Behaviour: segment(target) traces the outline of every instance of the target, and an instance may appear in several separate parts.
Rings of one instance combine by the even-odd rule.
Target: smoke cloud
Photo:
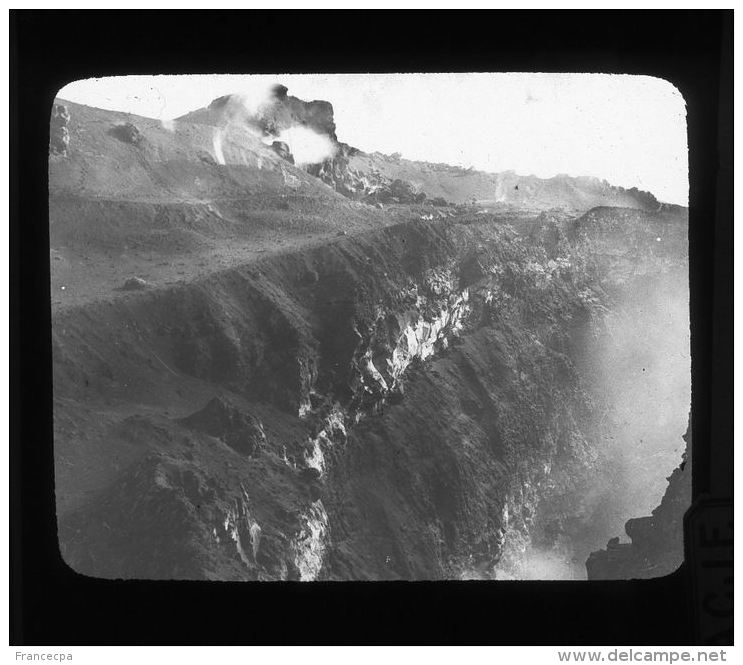
[[[623,522],[632,517],[647,515],[658,505],[667,486],[666,478],[680,462],[684,446],[682,436],[686,431],[691,399],[691,368],[689,322],[689,299],[687,275],[681,270],[659,276],[639,279],[626,291],[621,303],[608,317],[607,334],[601,341],[596,354],[596,390],[605,397],[607,407],[606,438],[602,445],[608,460],[614,460],[614,486],[611,490],[616,511],[622,514],[619,535],[624,535]]]
[[[235,103],[235,114],[239,115],[243,113],[248,116],[255,116],[261,113],[272,102],[272,86],[264,86],[256,88],[250,92],[236,93],[233,97]]]
[[[603,332],[585,348],[580,369],[596,407],[599,420],[593,443],[599,457],[594,471],[558,513],[569,527],[552,547],[542,543],[538,533],[536,543],[511,532],[502,558],[491,576],[497,579],[586,579],[585,561],[591,552],[605,547],[609,539],[615,537],[628,541],[624,528],[629,519],[650,515],[659,504],[668,486],[667,478],[681,462],[691,402],[691,373],[688,274],[684,264],[660,274],[638,275],[619,292],[614,292],[615,301],[606,316]]]
[[[599,455],[598,468],[581,497],[589,518],[577,533],[571,534],[572,559],[581,562],[580,578],[585,579],[584,563],[590,552],[604,548],[610,538],[617,537],[624,542],[630,541],[624,529],[627,520],[648,515],[659,505],[668,485],[667,478],[680,463],[685,446],[683,437],[687,427],[691,402],[691,362],[690,353],[688,273],[681,269],[661,275],[637,277],[626,289],[607,317],[605,330],[589,353],[585,374],[591,386],[590,390],[603,414],[596,445]]]
[[[222,165],[226,164],[224,152],[224,139],[232,130],[238,130],[252,134],[263,141],[263,137],[251,121],[265,109],[271,102],[271,90],[269,86],[262,85],[253,89],[249,92],[243,92],[230,95],[224,107],[220,109],[221,121],[220,125],[214,129],[212,140],[213,155],[217,162]]]
[[[330,137],[303,126],[297,125],[284,129],[277,134],[269,134],[261,130],[256,120],[264,114],[270,114],[273,106],[276,102],[270,87],[266,88],[252,94],[236,94],[231,96],[224,106],[220,108],[221,124],[215,130],[213,136],[213,154],[219,164],[225,164],[224,141],[228,135],[239,132],[248,133],[269,146],[275,141],[280,141],[288,145],[297,165],[302,166],[321,163],[326,160],[332,159],[335,154],[337,147]]]
[[[282,131],[276,139],[288,145],[294,157],[296,164],[303,165],[320,163],[335,156],[336,147],[328,136],[320,134],[304,127],[298,126]]]

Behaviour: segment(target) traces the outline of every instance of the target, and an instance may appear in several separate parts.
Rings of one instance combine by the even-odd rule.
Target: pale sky
[[[508,73],[504,74],[327,74],[251,76],[221,75],[134,76],[89,79],[68,84],[57,96],[91,106],[168,120],[209,104],[216,96],[240,92],[258,100],[268,86],[279,81],[289,88],[289,94],[305,100],[324,99],[333,103],[339,140],[368,152],[401,153],[405,158],[467,166],[490,172],[512,170],[522,175],[549,177],[559,174],[596,176],[617,185],[651,191],[660,201],[688,205],[688,172],[685,101],[676,88],[668,82],[654,77],[625,75]]]

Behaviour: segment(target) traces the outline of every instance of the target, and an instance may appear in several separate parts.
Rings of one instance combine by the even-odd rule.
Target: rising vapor
[[[222,148],[223,128],[215,128],[213,135],[213,148],[214,156],[218,163],[225,166],[225,160]]]
[[[288,145],[297,165],[318,164],[328,159],[332,159],[336,151],[336,147],[328,136],[320,134],[304,127],[293,127],[282,131],[277,138]]]

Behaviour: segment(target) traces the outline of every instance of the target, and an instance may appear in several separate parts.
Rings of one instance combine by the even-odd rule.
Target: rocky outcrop
[[[181,420],[181,423],[187,427],[221,439],[231,448],[243,455],[252,456],[259,453],[266,443],[266,437],[263,426],[259,420],[251,415],[240,411],[221,398],[215,397],[201,410]]]
[[[70,119],[70,114],[67,106],[62,104],[54,104],[51,115],[50,132],[50,152],[55,155],[66,156],[70,140],[68,126]]]
[[[631,541],[621,543],[619,537],[612,538],[608,543],[606,549],[592,552],[586,563],[588,580],[650,578],[671,574],[683,563],[683,518],[691,503],[691,423],[685,435],[686,448],[681,463],[668,478],[668,486],[659,506],[648,516],[628,520],[624,528]]]
[[[289,147],[285,142],[279,141],[275,141],[270,145],[274,151],[278,155],[290,163],[294,165],[294,158]]]
[[[333,108],[332,104],[326,101],[318,100],[306,102],[288,94],[288,89],[280,83],[273,87],[271,95],[267,103],[263,104],[254,117],[254,121],[263,132],[270,135],[278,135],[283,131],[299,126],[305,127],[333,140],[337,140]]]
[[[112,126],[109,131],[110,135],[125,143],[127,143],[137,146],[142,140],[142,134],[136,125],[130,122],[119,124]]]
[[[307,102],[287,94],[289,89],[277,83],[272,89],[268,97],[256,106],[245,104],[246,100],[240,94],[226,95],[213,100],[206,109],[193,112],[181,117],[179,121],[191,122],[204,120],[216,124],[231,122],[243,123],[254,129],[256,133],[266,136],[278,136],[288,130],[299,126],[327,137],[333,141],[337,141],[334,113],[332,104],[326,101],[318,100]]]
[[[148,286],[147,281],[143,279],[135,276],[130,278],[126,280],[122,288],[123,290],[128,291],[134,291],[146,289]]]

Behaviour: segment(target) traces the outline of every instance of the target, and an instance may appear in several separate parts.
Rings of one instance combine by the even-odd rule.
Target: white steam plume
[[[297,165],[317,164],[333,157],[337,148],[328,136],[320,134],[304,127],[292,127],[281,132],[276,139],[287,144]]]
[[[225,136],[233,128],[248,132],[260,138],[258,131],[253,129],[248,121],[259,113],[271,101],[271,87],[262,86],[247,92],[232,94],[222,112],[222,120],[220,126],[214,129],[212,140],[213,153],[217,162],[222,165],[226,164],[223,148],[223,141]]]
[[[265,113],[272,113],[272,105],[276,103],[271,86],[231,95],[221,110],[221,125],[213,132],[213,154],[219,164],[226,164],[223,148],[223,139],[234,129],[254,135],[266,145],[270,145],[277,140],[287,144],[297,165],[317,164],[334,157],[337,147],[328,135],[321,134],[306,127],[296,126],[285,129],[277,135],[264,135],[254,121]]]
[[[257,115],[272,100],[272,93],[270,85],[262,88],[255,89],[248,93],[238,93],[232,96],[241,105],[243,110],[251,116]]]
[[[215,158],[219,164],[224,165],[225,163],[224,155],[222,149],[222,136],[223,132],[222,128],[215,128],[213,135],[213,149]]]

